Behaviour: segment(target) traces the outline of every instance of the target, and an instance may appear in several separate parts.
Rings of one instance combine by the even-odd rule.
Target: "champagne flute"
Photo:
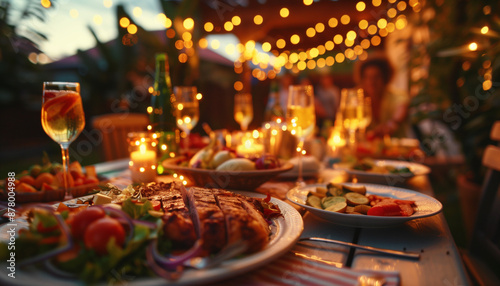
[[[341,113],[342,112],[344,128],[348,130],[349,136],[349,143],[353,148],[356,141],[356,130],[360,127],[363,116],[363,89],[352,88],[354,89],[343,89],[341,93],[341,100],[343,101]]]
[[[235,121],[239,123],[242,131],[246,131],[249,125],[253,118],[253,112],[252,97],[250,93],[236,93],[234,100],[234,117]]]
[[[177,125],[185,134],[184,142],[186,153],[189,151],[189,140],[190,132],[198,122],[199,118],[199,105],[197,97],[197,88],[194,86],[174,86],[175,106],[175,113]]]
[[[369,97],[364,97],[363,102],[363,108],[362,117],[360,121],[360,127],[359,125],[360,133],[360,140],[364,140],[366,136],[366,128],[370,125],[372,118],[372,113],[371,98]]]
[[[310,85],[293,85],[289,87],[289,91],[287,105],[287,111],[286,115],[287,127],[291,134],[297,137],[299,141],[297,148],[299,153],[298,164],[298,172],[297,185],[301,186],[305,184],[302,175],[302,157],[305,138],[306,139],[314,133],[315,123],[316,122],[314,104],[314,96],[313,87]]]
[[[60,144],[62,152],[63,170],[63,181],[66,198],[73,197],[69,191],[69,185],[68,178],[70,175],[68,171],[69,161],[70,163],[68,149],[70,144],[79,136],[85,125],[85,121],[80,92],[80,84],[73,82],[43,82],[43,91],[41,117],[42,126],[45,132],[56,142]]]

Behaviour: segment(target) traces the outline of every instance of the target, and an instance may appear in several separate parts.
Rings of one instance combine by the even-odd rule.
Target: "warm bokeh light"
[[[303,0],[303,4],[307,6],[311,5],[313,2],[313,0]]]
[[[42,7],[46,8],[50,8],[52,5],[51,1],[49,0],[41,0],[41,2],[40,2],[42,6]]]
[[[233,23],[229,21],[228,21],[224,23],[224,29],[229,32],[230,31],[232,31],[234,27]]]
[[[272,47],[271,48],[271,44],[268,42],[264,42],[262,45],[262,47],[263,51],[268,52],[270,51]]]
[[[261,25],[263,22],[263,17],[261,15],[258,15],[254,16],[254,23],[257,25]]]
[[[185,19],[184,19],[183,23],[183,27],[188,30],[190,30],[194,28],[194,20],[191,18],[187,18]]]
[[[276,46],[281,49],[283,49],[286,45],[286,41],[283,39],[278,39],[276,43]]]
[[[198,43],[199,47],[204,49],[208,47],[208,40],[205,38],[201,38],[203,39],[200,39]]]
[[[236,81],[234,84],[234,89],[237,91],[241,91],[243,88],[243,83],[240,81]]]
[[[131,34],[136,34],[138,29],[136,25],[132,24],[130,24],[127,28],[127,32]]]
[[[386,28],[387,24],[387,20],[383,18],[382,18],[377,21],[377,25],[379,29],[382,29]]]
[[[387,12],[387,16],[390,18],[394,18],[397,14],[397,10],[394,8],[390,8]]]
[[[204,24],[204,28],[206,32],[212,32],[214,28],[214,26],[211,22],[207,22]]]
[[[318,33],[322,33],[325,29],[325,27],[323,23],[318,23],[315,25],[315,29]]]
[[[377,46],[380,45],[381,41],[381,38],[379,36],[375,36],[371,38],[371,43],[373,46]]]
[[[481,28],[481,33],[483,34],[487,34],[489,30],[489,27],[487,26],[485,26]]]
[[[282,9],[281,7],[279,14],[280,12],[280,16],[283,18],[287,18],[288,17],[290,13],[288,8],[284,7]]]
[[[306,30],[306,34],[307,36],[312,38],[313,37],[316,35],[316,30],[314,28],[310,27]]]
[[[380,6],[382,1],[380,0],[372,0],[372,4],[375,8],[376,7]]]
[[[356,39],[357,35],[355,31],[351,30],[348,33],[347,31],[346,37],[348,40],[353,41]]]
[[[119,25],[123,28],[127,28],[130,24],[130,20],[126,17],[122,17],[119,21]]]
[[[300,37],[296,34],[292,35],[290,38],[290,42],[293,44],[298,44],[300,41]]]
[[[241,18],[238,16],[233,16],[231,20],[232,24],[235,26],[237,26],[241,24]]]
[[[335,18],[330,18],[328,22],[329,27],[334,28],[338,25],[338,20]]]
[[[366,4],[363,2],[361,1],[357,3],[356,6],[356,10],[362,12],[360,11],[364,11],[366,7]]]
[[[337,43],[337,45],[342,43],[343,41],[343,36],[339,34],[338,34],[334,36],[333,40],[336,45]]]
[[[350,16],[348,15],[343,15],[340,20],[342,24],[346,25],[350,23]]]
[[[475,51],[479,48],[478,47],[477,43],[473,42],[471,43],[470,43],[468,47],[470,51]]]
[[[369,24],[367,20],[364,19],[362,20],[358,23],[358,27],[363,30],[367,28]]]

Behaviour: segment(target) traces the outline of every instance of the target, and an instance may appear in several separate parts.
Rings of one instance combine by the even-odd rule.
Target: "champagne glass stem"
[[[303,170],[302,153],[304,145],[304,139],[301,138],[299,142],[298,149],[299,153],[298,162],[298,176],[296,184],[299,186],[304,186],[305,184],[304,180],[303,179],[303,173],[302,175]]]
[[[185,130],[186,137],[185,135],[184,142],[184,152],[186,156],[188,156],[189,150],[189,142],[190,130],[186,131]]]
[[[69,199],[72,198],[71,192],[69,190],[69,184],[68,180],[69,170],[69,162],[70,164],[69,157],[69,144],[60,144],[62,152],[63,172],[63,182],[65,194],[66,195],[65,199]]]

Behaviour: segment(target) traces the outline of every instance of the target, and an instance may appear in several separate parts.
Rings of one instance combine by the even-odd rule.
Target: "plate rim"
[[[405,223],[405,222],[417,219],[433,216],[440,213],[442,211],[443,207],[442,203],[435,198],[417,191],[411,190],[406,188],[396,187],[386,185],[363,183],[356,183],[346,182],[345,184],[353,185],[354,184],[361,184],[366,186],[367,188],[367,192],[371,192],[368,189],[381,189],[383,188],[404,193],[415,195],[430,201],[438,205],[437,209],[430,213],[408,216],[409,217],[401,216],[369,216],[355,215],[332,212],[315,208],[298,202],[291,197],[294,192],[298,192],[300,189],[321,186],[323,187],[327,184],[309,184],[303,187],[295,187],[287,192],[286,197],[289,201],[299,206],[304,208],[316,216],[333,223],[346,226],[365,228],[378,228],[389,227]],[[342,222],[342,217],[349,216],[348,222]],[[356,226],[349,222],[354,220],[357,221]],[[333,216],[336,219],[332,219]]]
[[[382,160],[377,159],[373,160],[376,163],[381,162],[390,163],[387,165],[402,165],[407,167],[414,166],[418,167],[418,172],[412,172],[410,175],[409,173],[401,174],[386,173],[370,172],[359,170],[354,170],[350,168],[344,167],[343,168],[342,163],[338,163],[334,165],[334,169],[340,170],[344,171],[350,175],[358,175],[376,177],[403,177],[408,179],[415,176],[426,175],[431,171],[429,167],[419,163],[406,161],[394,160]]]

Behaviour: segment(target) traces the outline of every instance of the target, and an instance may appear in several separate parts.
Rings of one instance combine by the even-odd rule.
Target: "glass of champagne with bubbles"
[[[85,125],[85,120],[80,93],[80,84],[75,82],[43,82],[43,89],[41,120],[43,129],[54,141],[60,144],[62,151],[63,173],[63,183],[67,199],[72,197],[69,191],[69,184],[68,180],[70,175],[68,171],[69,161],[70,163],[68,149],[70,144],[79,136]]]
[[[356,131],[362,125],[363,113],[364,102],[363,101],[363,90],[358,88],[350,88],[346,89],[343,89],[341,93],[341,100],[343,101],[342,108],[341,113],[342,111],[343,122],[344,128],[348,131],[349,135],[349,143],[352,149],[356,141]]]
[[[186,150],[186,154],[189,150],[189,140],[190,132],[199,121],[199,105],[198,101],[200,96],[202,95],[198,95],[197,88],[194,86],[174,86],[175,106],[175,113],[177,125],[185,134],[184,141],[184,149]]]
[[[253,112],[252,97],[250,93],[236,93],[234,100],[234,117],[235,121],[239,123],[242,131],[246,131],[249,125],[253,118]]]
[[[293,85],[289,87],[286,116],[287,128],[291,134],[298,138],[298,142],[297,151],[299,152],[298,165],[298,172],[297,185],[305,185],[302,175],[302,158],[305,139],[313,135],[316,122],[314,104],[314,96],[313,87],[310,85]]]

